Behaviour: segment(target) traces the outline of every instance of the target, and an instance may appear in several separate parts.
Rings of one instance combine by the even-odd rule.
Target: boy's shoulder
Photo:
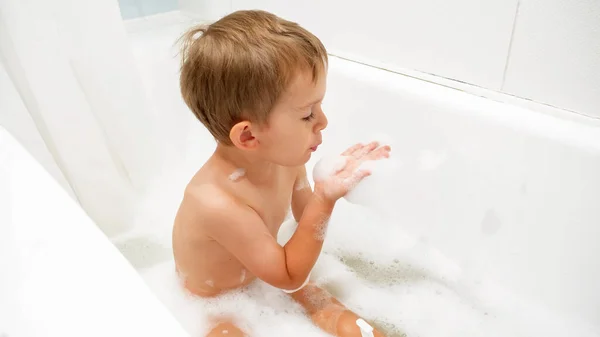
[[[188,227],[189,235],[193,232],[203,236],[211,233],[213,228],[219,227],[226,223],[230,226],[234,224],[236,220],[244,217],[246,207],[234,196],[217,184],[211,183],[205,183],[199,184],[191,183],[186,187],[180,207],[180,214],[181,226]]]
[[[241,213],[245,213],[249,209],[255,209],[254,204],[256,197],[262,193],[260,188],[245,181],[243,174],[236,171],[232,173],[217,165],[211,165],[209,164],[199,170],[192,180],[186,185],[182,204],[188,211],[203,218],[210,217],[216,217],[223,218],[224,212],[229,215]],[[300,177],[305,178],[305,173],[304,164],[300,167],[296,167],[282,168],[282,175],[289,177],[284,179],[288,179],[295,180]],[[290,188],[293,188],[294,181],[290,181]]]
[[[227,179],[224,173],[225,170],[219,162],[212,157],[197,171],[187,185],[184,192],[184,200],[186,199],[193,203],[197,207],[209,206],[213,207],[218,206],[230,206],[237,199],[233,192],[227,185]]]
[[[228,190],[216,183],[200,183],[190,182],[187,186],[184,193],[184,201],[198,212],[200,211],[206,214],[217,212],[225,212],[241,206],[238,199]]]

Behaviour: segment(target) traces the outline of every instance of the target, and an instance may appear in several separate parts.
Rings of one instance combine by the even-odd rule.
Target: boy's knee
[[[335,336],[344,337],[362,337],[361,331],[360,327],[355,323],[359,317],[351,311],[341,305],[333,304],[320,310],[312,315],[314,320],[322,329]]]
[[[356,322],[359,317],[351,311],[347,310],[340,315],[337,324],[337,336],[344,337],[362,337],[361,330],[359,326],[358,326]]]
[[[246,335],[245,333],[231,322],[223,322],[216,325],[205,337],[245,337]]]

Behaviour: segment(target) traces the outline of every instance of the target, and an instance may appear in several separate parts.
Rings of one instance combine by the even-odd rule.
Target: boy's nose
[[[319,115],[319,121],[317,124],[317,129],[318,131],[322,130],[326,128],[328,124],[328,120],[325,114],[321,110],[321,112]]]

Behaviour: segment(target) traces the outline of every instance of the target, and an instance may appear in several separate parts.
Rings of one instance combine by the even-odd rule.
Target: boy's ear
[[[231,129],[229,135],[230,139],[235,147],[245,150],[254,150],[258,145],[258,141],[253,133],[253,125],[248,121],[243,121],[234,125]]]

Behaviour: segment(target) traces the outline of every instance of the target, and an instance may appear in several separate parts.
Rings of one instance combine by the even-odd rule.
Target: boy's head
[[[321,107],[326,85],[327,57],[326,50],[318,38],[297,24],[263,11],[239,11],[228,15],[210,25],[193,27],[183,37],[182,61],[180,83],[183,99],[195,115],[206,127],[220,144],[236,147],[254,153],[259,158],[287,166],[301,165],[308,161],[310,154],[321,141],[320,131],[326,127],[327,121]]]

